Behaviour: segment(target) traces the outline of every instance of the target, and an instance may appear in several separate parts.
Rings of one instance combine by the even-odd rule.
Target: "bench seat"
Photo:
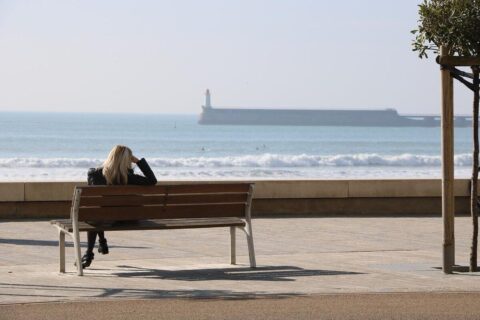
[[[111,231],[134,230],[153,230],[176,229],[208,228],[217,227],[245,227],[245,221],[239,218],[231,217],[226,218],[205,218],[183,219],[155,219],[132,221],[123,221],[101,226],[95,226],[88,223],[79,221],[79,231]],[[49,222],[68,232],[73,232],[73,224],[71,219],[61,219],[59,220],[53,220]]]

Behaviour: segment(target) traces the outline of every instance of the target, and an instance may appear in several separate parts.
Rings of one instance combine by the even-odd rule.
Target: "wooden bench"
[[[236,264],[236,228],[242,229],[246,233],[249,255],[250,267],[256,267],[251,219],[251,206],[253,190],[253,183],[224,183],[220,184],[204,184],[141,186],[89,186],[75,187],[71,209],[71,219],[54,220],[50,222],[59,230],[60,272],[65,273],[65,233],[73,238],[77,271],[77,275],[83,275],[79,232],[100,231],[151,230],[199,228],[230,227],[231,247],[230,264]],[[104,225],[98,224],[104,222]]]

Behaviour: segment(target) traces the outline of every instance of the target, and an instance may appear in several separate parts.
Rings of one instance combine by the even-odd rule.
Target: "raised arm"
[[[140,169],[144,175],[144,176],[136,174],[130,174],[128,178],[128,182],[129,184],[138,185],[154,185],[158,182],[153,172],[145,159],[143,158],[139,160],[137,158],[133,157],[132,156],[132,161],[135,162]]]

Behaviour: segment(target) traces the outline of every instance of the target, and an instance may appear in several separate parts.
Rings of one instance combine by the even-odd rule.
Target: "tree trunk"
[[[478,234],[478,207],[477,200],[478,202],[477,191],[479,157],[479,140],[478,127],[479,105],[479,74],[480,68],[477,66],[472,67],[473,75],[474,98],[473,107],[473,141],[474,145],[473,156],[473,162],[471,186],[471,213],[473,228],[471,248],[470,259],[470,267],[469,265],[470,272],[475,272],[477,269],[477,256]]]

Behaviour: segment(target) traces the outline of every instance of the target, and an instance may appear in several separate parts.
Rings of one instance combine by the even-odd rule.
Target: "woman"
[[[153,172],[144,158],[140,160],[133,155],[131,149],[125,146],[117,145],[110,152],[102,167],[98,168],[91,168],[88,172],[88,185],[95,185],[155,185],[157,180]],[[103,231],[96,232],[94,231],[87,232],[88,242],[87,250],[82,259],[82,264],[83,268],[90,266],[94,256],[93,250],[95,245],[97,232],[99,236],[99,243],[98,252],[102,254],[108,254],[109,252],[106,238]],[[145,176],[143,176],[133,173],[132,163],[136,164]]]

